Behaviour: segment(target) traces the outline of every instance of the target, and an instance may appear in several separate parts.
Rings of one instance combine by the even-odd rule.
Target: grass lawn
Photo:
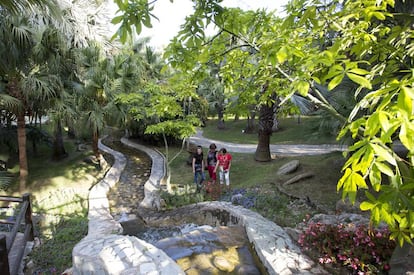
[[[283,118],[279,119],[279,130],[271,135],[271,144],[334,144],[339,143],[335,140],[335,136],[324,133],[321,132],[318,127],[318,117],[310,117],[305,116],[298,118],[297,117]],[[257,133],[247,134],[243,132],[248,122],[244,119],[237,120],[231,119],[225,120],[225,129],[221,130],[217,130],[217,119],[207,120],[206,127],[202,128],[204,136],[213,139],[229,142],[251,144],[257,144]]]

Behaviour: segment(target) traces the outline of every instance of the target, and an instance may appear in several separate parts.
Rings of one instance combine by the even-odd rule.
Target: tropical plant
[[[23,1],[9,0],[1,0],[0,5],[1,9],[4,9],[14,15],[17,15],[23,11],[28,11],[32,12],[37,11],[40,9],[51,12],[55,16],[60,16],[60,10],[59,6],[56,1],[52,0],[27,0]]]
[[[29,20],[29,17],[19,16],[10,17],[2,10],[3,16],[1,16],[0,32],[1,40],[0,54],[1,58],[0,67],[0,73],[7,84],[5,86],[5,91],[9,97],[2,97],[4,102],[9,102],[9,111],[15,114],[17,121],[18,144],[19,148],[20,180],[20,189],[24,191],[28,174],[28,168],[26,150],[26,143],[25,116],[31,109],[35,101],[46,101],[55,96],[62,88],[60,80],[55,74],[50,74],[45,63],[37,63],[38,60],[35,51],[37,43],[42,43],[43,32],[40,26],[36,25],[36,21]],[[10,101],[10,97],[15,98]],[[11,104],[13,102],[18,104]]]
[[[98,44],[91,44],[91,46],[81,50],[79,65],[80,80],[83,84],[82,88],[82,93],[78,93],[77,101],[78,111],[81,115],[80,123],[90,129],[92,138],[92,148],[96,157],[100,157],[98,146],[98,140],[104,128],[111,119],[119,114],[118,109],[115,103],[115,91],[111,85],[113,78],[113,61],[104,55]]]

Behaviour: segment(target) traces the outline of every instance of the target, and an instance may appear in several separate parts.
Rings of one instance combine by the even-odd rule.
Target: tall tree
[[[4,16],[1,16],[0,33],[1,38],[0,57],[0,73],[7,83],[6,88],[7,94],[12,97],[19,103],[16,109],[10,110],[16,115],[19,153],[20,175],[20,191],[24,191],[28,174],[28,169],[26,149],[26,141],[25,118],[26,114],[30,109],[32,102],[37,100],[44,101],[56,95],[56,91],[61,89],[61,83],[56,75],[48,73],[45,69],[48,65],[36,63],[33,57],[37,54],[34,51],[36,43],[42,43],[36,39],[36,35],[42,35],[35,21],[29,19],[29,17],[19,16],[12,17],[1,11]]]
[[[61,15],[59,6],[56,1],[52,0],[23,0],[25,1],[17,0],[0,0],[0,7],[9,13],[13,15],[18,15],[19,13],[28,11],[32,12],[37,11],[40,9],[47,11],[51,13],[55,16],[58,17]]]
[[[81,114],[81,123],[91,130],[92,142],[92,148],[95,156],[101,159],[101,154],[99,153],[98,142],[100,136],[105,126],[111,121],[118,118],[122,118],[122,113],[116,103],[115,99],[120,87],[126,87],[125,78],[120,78],[119,75],[122,71],[122,66],[125,62],[115,64],[113,59],[106,56],[98,44],[91,44],[91,46],[81,50],[79,67],[80,79],[83,85],[82,90],[77,99],[78,110]],[[118,77],[123,81],[116,81]],[[123,58],[127,58],[125,55]]]

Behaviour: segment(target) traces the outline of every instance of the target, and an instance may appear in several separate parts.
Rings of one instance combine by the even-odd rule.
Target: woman
[[[216,146],[213,142],[209,147],[209,151],[207,157],[207,167],[209,174],[210,180],[213,180],[211,181],[216,182],[216,174],[215,169],[217,162],[217,153]]]
[[[217,169],[219,169],[219,174],[220,186],[224,184],[224,181],[226,184],[226,188],[228,192],[230,189],[230,182],[229,177],[231,165],[232,158],[231,154],[229,154],[225,148],[221,148],[217,156],[217,163],[214,172],[217,172]]]

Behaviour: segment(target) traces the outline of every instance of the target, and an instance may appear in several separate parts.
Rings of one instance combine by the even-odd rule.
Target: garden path
[[[338,151],[342,152],[348,149],[346,145],[326,144],[317,145],[299,144],[290,145],[284,144],[271,144],[270,149],[271,153],[280,156],[286,156],[309,155],[316,155],[329,153]],[[218,149],[219,148],[225,147],[229,152],[242,153],[255,153],[258,144],[239,144],[228,142],[221,141],[207,138],[203,136],[203,131],[199,129],[196,134],[189,138],[189,141],[196,144],[207,148],[211,143],[215,143]]]

